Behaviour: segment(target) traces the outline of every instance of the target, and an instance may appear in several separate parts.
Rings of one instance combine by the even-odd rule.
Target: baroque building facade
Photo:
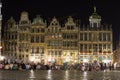
[[[102,25],[101,22],[101,16],[97,14],[96,9],[96,7],[94,7],[94,11],[92,15],[89,18],[90,25],[88,25],[85,29],[84,25],[83,28],[80,28],[79,33],[79,53],[80,57],[79,58],[85,62],[91,61],[95,61],[98,60],[96,61],[108,62],[112,61],[113,55],[112,57],[113,52],[112,54],[113,50],[112,52],[113,49],[112,48],[113,43],[112,38],[112,30],[111,25],[107,26],[109,25]]]
[[[53,17],[50,23],[48,23],[42,18],[38,15],[34,18],[32,22],[29,19],[29,14],[26,12],[25,11],[21,13],[20,21],[18,22],[17,22],[11,17],[7,22],[5,26],[4,35],[4,40],[5,48],[4,55],[5,55],[7,59],[14,60],[20,60],[26,62],[32,61],[37,62],[45,62],[43,63],[55,62],[59,64],[61,64],[67,62],[71,63],[82,62],[100,61],[103,62],[109,62],[113,60],[113,55],[112,57],[113,51],[112,52],[113,48],[112,46],[113,44],[112,37],[112,30],[111,25],[102,25],[101,22],[101,16],[97,14],[96,9],[96,7],[94,7],[94,11],[92,15],[89,18],[89,23],[91,23],[87,26],[78,25],[75,21],[71,16],[68,17],[66,22],[65,23],[62,27],[56,17]]]

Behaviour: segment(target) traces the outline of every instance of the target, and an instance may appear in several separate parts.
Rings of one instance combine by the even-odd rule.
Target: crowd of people
[[[112,62],[107,63],[94,61],[95,62],[83,63],[84,62],[79,63],[69,64],[68,62],[61,64],[63,65],[58,65],[57,63],[53,63],[49,62],[48,64],[40,63],[36,63],[32,62],[28,63],[20,62],[14,62],[16,61],[12,62],[11,62],[4,61],[0,62],[0,69],[7,70],[32,70],[30,69],[37,70],[50,70],[48,69],[55,70],[73,70],[88,71],[94,71],[92,70],[98,71],[109,70],[113,70],[120,69],[120,65],[111,63]]]

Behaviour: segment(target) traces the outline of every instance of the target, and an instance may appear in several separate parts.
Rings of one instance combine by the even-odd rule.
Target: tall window
[[[74,26],[71,26],[71,30],[75,29],[74,28]]]
[[[77,47],[77,42],[74,42],[74,46]]]
[[[31,36],[31,43],[35,42],[34,41],[34,36]]]
[[[77,34],[74,34],[74,39],[77,39]]]
[[[87,33],[85,33],[84,36],[84,40],[87,41]]]
[[[54,32],[54,29],[53,26],[51,32]]]
[[[48,40],[47,45],[50,46],[50,41],[49,42]]]
[[[92,50],[92,44],[89,44],[89,52],[93,51]]]
[[[110,41],[111,41],[110,33],[107,33],[107,40]]]
[[[36,36],[36,41],[38,44],[39,40],[39,36]]]
[[[71,26],[67,26],[67,30],[70,30],[71,28]]]
[[[34,53],[34,47],[32,47],[32,51],[30,52]]]
[[[83,33],[80,33],[80,41],[83,41]]]
[[[70,42],[66,42],[68,48],[70,46]]]
[[[111,48],[111,44],[107,44],[109,45],[107,46],[109,51]]]
[[[29,37],[27,33],[26,35],[26,41],[30,40],[29,39]]]
[[[70,39],[70,34],[68,34],[67,37],[67,39]]]
[[[44,35],[42,35],[41,38],[41,42],[44,43]]]
[[[12,36],[12,39],[14,39],[14,34],[10,35]]]
[[[26,43],[26,52],[28,52],[29,45]]]
[[[84,51],[87,52],[87,44],[85,44],[84,47]]]
[[[59,57],[61,57],[61,51],[57,52],[59,53]]]
[[[65,38],[66,40],[66,34],[64,33],[62,35],[64,40]]]
[[[31,31],[33,34],[35,32],[34,28],[32,28]]]
[[[19,41],[23,41],[23,37],[25,37],[21,34],[20,33],[19,40]]]
[[[103,47],[104,51],[106,48],[106,44],[104,44]]]
[[[98,50],[98,48],[97,44],[93,44],[94,52],[93,54],[96,55]]]
[[[99,44],[99,52],[102,52],[102,44]]]
[[[41,49],[42,51],[42,55],[44,52],[44,47],[42,47]]]
[[[92,33],[89,33],[89,41],[92,41]]]
[[[36,53],[39,53],[39,47],[36,47]]]
[[[99,33],[99,41],[102,41],[102,33]]]
[[[58,54],[58,51],[55,51],[55,56],[59,55]]]
[[[55,28],[55,33],[57,33],[58,32],[58,28],[56,26]]]
[[[39,27],[38,29],[37,27],[37,33],[41,32],[40,31]]]
[[[54,51],[51,51],[51,55],[53,58],[54,54]]]
[[[63,45],[65,48],[66,44],[66,43],[67,42],[63,41]]]
[[[106,41],[106,33],[103,33],[103,41]]]
[[[48,56],[50,56],[50,51],[48,51]]]
[[[73,39],[74,39],[74,34],[70,34],[70,38]]]
[[[92,24],[95,26],[93,27],[97,27],[97,23]]]
[[[80,44],[80,52],[83,52],[83,44]]]

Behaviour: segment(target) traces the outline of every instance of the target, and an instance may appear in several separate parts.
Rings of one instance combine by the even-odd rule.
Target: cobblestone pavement
[[[120,80],[120,76],[118,75],[120,75],[120,71],[92,71],[88,72],[90,71],[85,72],[87,71],[83,72],[74,70],[36,70],[38,71],[34,70],[36,71],[31,70],[27,71],[26,70],[20,71],[16,71],[4,70],[0,70],[0,80]]]

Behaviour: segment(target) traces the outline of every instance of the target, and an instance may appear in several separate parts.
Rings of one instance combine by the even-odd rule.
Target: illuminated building
[[[78,26],[76,26],[76,24],[71,16],[69,16],[66,23],[65,24],[65,25],[62,29],[63,44],[62,50],[63,48],[62,52],[63,51],[62,55],[63,57],[63,61],[65,62],[69,62],[73,63],[77,61],[78,61],[78,34],[79,36],[78,31]]]
[[[46,31],[45,33],[46,30],[45,30],[47,26],[46,22],[44,22],[42,18],[38,15],[37,14],[36,19],[35,17],[31,25],[30,32],[30,37],[29,35],[30,39],[30,43],[28,51],[30,48],[30,53],[29,57],[31,61],[42,62],[44,62],[46,49],[45,36]]]
[[[47,48],[46,55],[46,61],[49,62],[53,62],[62,63],[60,62],[62,58],[61,54],[62,56],[62,41],[63,39],[62,38],[61,27],[57,19],[54,17],[50,23],[47,29],[46,30],[46,35],[45,40]]]
[[[112,61],[112,51],[113,53],[112,49],[113,51],[112,44],[113,46],[112,41],[112,32],[111,25],[107,26],[109,25],[102,25],[101,22],[101,16],[98,15],[96,11],[96,7],[94,7],[94,11],[92,15],[89,18],[90,25],[86,26],[88,27],[83,26],[83,28],[80,28],[79,33],[79,59],[84,62],[93,61],[97,60],[96,61],[108,62]]]
[[[17,36],[17,53],[18,51],[17,56],[18,59],[22,59],[26,61],[27,61],[30,51],[31,47],[30,49],[30,35],[31,23],[28,17],[28,13],[24,11],[24,12],[21,13],[20,21],[19,22],[17,26],[18,26],[18,28],[17,33],[18,31]]]
[[[96,9],[96,7],[94,7],[94,11],[92,15],[89,18],[89,22],[91,23],[87,26],[78,25],[75,21],[71,16],[68,17],[66,22],[65,23],[62,27],[56,17],[53,17],[50,23],[46,23],[40,16],[35,17],[32,22],[29,20],[28,13],[24,11],[24,12],[21,13],[21,17],[19,23],[17,22],[12,18],[10,18],[6,24],[4,33],[5,49],[4,54],[10,58],[9,56],[11,56],[12,59],[16,58],[17,59],[23,60],[24,62],[28,61],[41,62],[49,63],[50,62],[55,62],[59,64],[66,62],[73,63],[83,61],[83,62],[96,61],[108,62],[112,61],[112,54],[113,50],[112,45],[113,45],[112,38],[112,30],[111,25],[102,25],[101,22],[101,16],[97,14]]]
[[[7,59],[9,56],[9,59],[14,59],[17,54],[17,35],[18,37],[17,32],[18,34],[17,29],[18,31],[17,27],[16,22],[13,18],[12,16],[6,23],[5,27],[4,36],[5,36],[4,39],[4,43],[5,47],[4,45],[5,50],[4,48],[4,54],[6,57]]]

